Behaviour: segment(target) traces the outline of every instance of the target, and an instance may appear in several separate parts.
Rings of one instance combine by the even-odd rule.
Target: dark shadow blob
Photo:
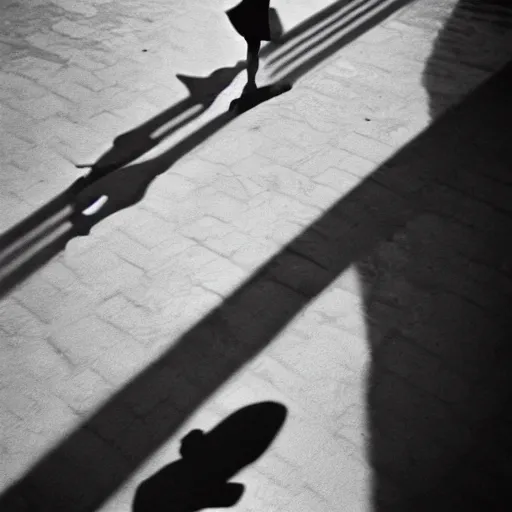
[[[113,213],[134,204],[142,198],[152,179],[166,170],[178,159],[239,115],[269,99],[288,90],[292,83],[323,60],[411,0],[397,0],[390,5],[343,35],[320,52],[311,56],[307,61],[300,63],[273,85],[262,88],[242,102],[240,109],[235,99],[230,111],[214,119],[161,156],[144,163],[123,167],[151,149],[163,139],[198,115],[214,101],[215,97],[237,73],[242,64],[238,63],[235,67],[218,70],[205,79],[177,75],[190,91],[189,97],[140,126],[117,137],[111,148],[92,165],[79,165],[79,167],[92,167],[89,175],[77,180],[61,194],[0,236],[0,251],[9,252],[11,245],[24,238],[13,253],[8,253],[5,261],[0,254],[0,297],[7,293],[61,251],[73,237],[87,235],[95,224]],[[269,56],[284,44],[302,36],[305,32],[346,6],[351,0],[339,0],[280,37],[278,43],[271,43],[261,50],[260,57]],[[29,251],[43,239],[43,234],[30,237],[31,232],[54,216],[62,213],[69,206],[73,211],[61,216],[54,228],[61,228],[66,221],[71,221],[71,227],[57,236],[23,261],[16,261],[17,256]],[[189,115],[154,138],[150,135],[195,106],[201,106],[201,111]],[[83,216],[81,212],[102,196],[108,196],[107,205],[91,216]],[[276,30],[281,30],[279,21],[274,20],[271,8],[270,25],[277,25]],[[52,234],[45,230],[44,236]]]
[[[512,210],[510,123],[512,108],[512,65],[486,83],[483,77],[501,68],[511,56],[512,24],[505,33],[502,29],[512,17],[512,4],[508,3],[508,17],[496,7],[501,2],[460,1],[439,33],[423,77],[430,99],[431,115],[439,120],[429,131],[438,135],[429,142],[410,144],[416,155],[413,162],[405,166],[401,181],[390,184],[422,207],[357,264],[362,283],[372,363],[368,394],[368,414],[371,436],[370,458],[374,471],[374,508],[375,512],[429,511],[512,511],[512,495],[509,490],[512,473],[512,367],[510,310],[512,305],[512,247],[509,242]],[[386,166],[400,165],[401,157],[394,157]],[[425,2],[424,10],[437,8]],[[433,19],[427,11],[424,22]],[[410,23],[422,23],[419,17]],[[476,92],[465,98],[473,88]]]
[[[82,178],[74,182],[67,190],[0,237],[0,250],[8,252],[0,260],[0,297],[4,296],[18,284],[24,280],[66,247],[67,243],[76,236],[87,236],[94,225],[113,214],[137,203],[143,198],[149,186],[155,178],[166,171],[178,160],[199,144],[235,118],[236,113],[226,112],[216,117],[159,156],[147,161],[113,170],[102,177],[95,176],[91,181]],[[50,219],[54,214],[57,218],[50,232],[46,229],[20,242],[19,238],[30,232],[25,229],[36,228]],[[91,215],[85,215],[84,211],[102,197],[107,197],[107,202]],[[10,254],[8,244],[16,241],[19,245],[14,254]],[[42,240],[48,242],[31,253],[36,244]],[[28,254],[26,258],[17,260],[18,256]]]
[[[262,103],[291,90],[292,86],[286,83],[280,83],[258,88],[254,91],[242,95],[237,99],[233,100],[228,108],[236,114],[241,114],[256,107]]]
[[[229,86],[237,75],[246,65],[242,62],[238,62],[235,66],[218,69],[206,77],[196,77],[177,74],[177,77],[188,90],[188,97],[134,129],[117,136],[114,140],[111,148],[105,153],[92,165],[81,165],[78,167],[90,167],[92,172],[80,183],[85,186],[114,170],[124,166],[143,155],[171,135],[205,112],[213,103],[220,93]],[[179,117],[183,118],[173,124],[172,122]]]
[[[459,102],[470,92],[485,81],[489,74],[503,67],[512,57],[512,2],[508,0],[460,0],[455,6],[438,34],[423,74],[423,85],[428,93],[431,117],[435,119],[453,105]],[[428,23],[428,19],[436,19],[432,12],[440,7],[434,3],[424,5],[425,15],[423,23]],[[421,23],[423,20],[413,19],[411,23]]]
[[[175,512],[193,512],[208,508],[230,507],[238,502],[244,491],[244,484],[229,482],[240,470],[257,460],[268,448],[282,427],[287,414],[286,407],[274,402],[262,402],[245,407],[233,414],[208,433],[198,430],[191,431],[182,441],[180,453],[183,458],[166,466],[154,475],[140,484],[136,492],[132,512],[155,512],[171,510]]]

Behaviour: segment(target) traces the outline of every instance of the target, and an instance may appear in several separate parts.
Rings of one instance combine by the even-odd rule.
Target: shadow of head
[[[280,430],[286,418],[287,410],[283,405],[273,402],[260,402],[246,407],[234,413],[209,432],[194,429],[182,439],[180,454],[182,458],[166,466],[148,479],[142,482],[136,491],[132,512],[142,512],[171,510],[175,512],[191,512],[209,508],[229,507],[237,503],[244,491],[244,484],[229,482],[240,470],[257,460],[268,448]]]
[[[190,97],[198,104],[203,104],[207,105],[211,104],[214,100],[224,89],[228,87],[235,78],[239,72],[246,68],[246,61],[239,60],[234,66],[230,67],[219,68],[206,77],[197,77],[180,74],[176,75],[177,79],[185,86],[188,91]]]

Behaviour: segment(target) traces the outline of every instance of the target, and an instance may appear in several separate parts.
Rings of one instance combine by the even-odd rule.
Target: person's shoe
[[[248,82],[244,88],[242,92],[242,96],[244,96],[255,92],[259,89],[258,88],[255,82],[253,83]]]

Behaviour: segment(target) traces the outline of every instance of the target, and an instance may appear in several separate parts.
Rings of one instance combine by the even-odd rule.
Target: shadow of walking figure
[[[243,468],[252,463],[262,455],[269,446],[283,425],[287,414],[286,407],[274,402],[261,402],[243,408],[233,414],[208,433],[196,429],[189,432],[182,441],[180,452],[182,458],[166,466],[151,477],[141,483],[136,492],[132,512],[157,512],[161,511],[186,512],[193,512],[208,508],[222,508],[232,506],[238,502],[244,491],[244,484],[228,481]]]
[[[246,65],[242,60],[231,67],[221,68],[216,70],[206,77],[196,77],[177,74],[176,77],[186,86],[190,96],[141,125],[116,137],[113,142],[112,147],[106,152],[93,164],[85,164],[77,165],[78,168],[90,168],[89,174],[77,182],[75,187],[80,188],[133,161],[150,150],[172,134],[202,114],[211,106],[220,93],[230,85],[236,76]]]

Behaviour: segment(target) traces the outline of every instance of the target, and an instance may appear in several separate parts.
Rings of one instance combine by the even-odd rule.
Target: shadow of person
[[[68,242],[75,237],[88,235],[93,226],[110,215],[138,203],[144,196],[151,182],[159,175],[165,172],[179,159],[231,121],[236,117],[234,113],[227,111],[213,119],[157,157],[143,162],[122,167],[94,180],[78,179],[64,191],[23,221],[0,236],[0,298],[65,248]],[[51,227],[42,226],[51,220]],[[40,244],[49,240],[44,246]]]
[[[231,67],[221,68],[216,70],[206,77],[196,77],[178,74],[176,76],[188,90],[190,96],[146,122],[135,128],[118,136],[114,140],[111,148],[107,151],[93,164],[78,164],[77,168],[90,168],[90,172],[83,180],[83,186],[102,177],[106,174],[133,161],[147,152],[173,133],[204,113],[213,103],[220,93],[229,86],[237,75],[246,66],[242,60]]]
[[[243,408],[231,415],[208,433],[198,430],[193,430],[183,438],[180,450],[181,459],[168,465],[140,484],[136,491],[133,506],[133,512],[154,512],[171,510],[175,512],[193,512],[208,508],[223,508],[232,506],[238,502],[244,491],[244,484],[229,482],[240,470],[257,460],[268,448],[280,430],[285,420],[287,411],[285,406],[274,402],[260,402]]]
[[[249,92],[244,92],[239,98],[235,99],[230,103],[229,110],[238,115],[247,111],[259,105],[264,102],[291,90],[293,86],[289,83],[284,82],[282,83],[277,83],[258,88]]]
[[[0,298],[41,265],[48,261],[55,253],[63,249],[73,237],[88,234],[94,224],[112,213],[136,203],[141,199],[150,183],[156,176],[169,168],[174,162],[233,118],[233,113],[220,116],[174,146],[162,156],[134,166],[124,167],[154,147],[167,137],[207,110],[223,90],[227,88],[245,64],[241,61],[231,67],[218,69],[204,78],[176,75],[187,88],[190,94],[187,98],[136,128],[117,137],[109,150],[90,166],[91,170],[87,175],[76,180],[68,188],[20,222],[0,235]],[[71,227],[22,262],[18,261],[24,254],[29,252],[46,237],[59,230],[70,220]],[[94,214],[82,215],[83,211],[98,199],[106,199]],[[54,218],[50,226],[41,227]],[[199,110],[191,110],[199,105]],[[190,111],[189,116],[181,117]],[[169,126],[174,119],[178,121]],[[122,170],[122,175],[115,172]]]
[[[93,181],[89,184],[79,179],[68,189],[69,198],[73,211],[69,219],[73,225],[73,236],[86,236],[94,225],[111,215],[137,203],[144,197],[149,186],[157,177],[165,172],[177,161],[199,144],[235,118],[235,114],[228,111],[216,117],[157,157],[138,163],[119,168]],[[102,197],[105,201],[101,202]]]
[[[256,91],[239,102],[240,98],[232,102],[230,111],[212,121],[170,151],[165,157],[150,161],[146,172],[145,166],[127,167],[125,171],[130,171],[134,186],[131,190],[124,178],[117,184],[109,182],[110,193],[89,194],[91,186],[114,171],[123,167],[139,157],[201,112],[190,114],[169,128],[164,126],[199,105],[202,111],[210,106],[217,96],[228,84],[245,64],[240,62],[233,68],[223,68],[202,79],[178,75],[179,79],[186,85],[190,92],[189,97],[139,127],[116,138],[111,148],[94,164],[77,166],[91,168],[91,172],[85,177],[79,178],[62,193],[6,232],[0,235],[0,251],[9,251],[14,244],[18,244],[16,255],[31,247],[35,239],[19,244],[21,240],[53,216],[71,206],[71,213],[60,219],[60,225],[71,220],[72,228],[61,234],[12,270],[13,253],[8,255],[7,260],[0,260],[0,296],[4,295],[65,247],[67,242],[75,236],[87,234],[93,225],[116,211],[134,204],[140,199],[152,179],[169,168],[174,161],[240,114],[287,90],[285,83],[291,84],[322,60],[330,55],[389,13],[389,9],[350,32],[305,63],[300,63],[273,84]],[[260,57],[267,57],[283,44],[305,33],[308,29],[325,20],[350,0],[339,1],[313,16],[290,31],[280,35],[279,41],[265,46],[260,53]],[[92,215],[85,216],[80,213],[97,199],[103,197],[109,197],[106,205]],[[156,138],[150,136],[159,130],[163,130]],[[410,0],[396,0],[405,3]],[[87,205],[86,196],[91,200]],[[39,235],[36,241],[42,241]]]
[[[375,512],[482,510],[512,510],[509,481],[512,446],[510,438],[512,371],[510,352],[510,296],[507,291],[511,257],[510,244],[503,243],[510,232],[510,173],[512,166],[509,122],[512,111],[512,67],[510,63],[512,4],[503,0],[463,0],[445,3],[446,19],[435,40],[422,77],[433,125],[386,164],[389,178],[402,165],[402,176],[380,182],[414,201],[417,209],[394,233],[375,246],[356,262],[367,325],[367,339],[372,352],[367,393],[367,405],[370,439],[368,454],[374,472],[372,481]],[[424,2],[423,20],[440,19],[440,6]],[[413,22],[417,11],[409,11]]]

